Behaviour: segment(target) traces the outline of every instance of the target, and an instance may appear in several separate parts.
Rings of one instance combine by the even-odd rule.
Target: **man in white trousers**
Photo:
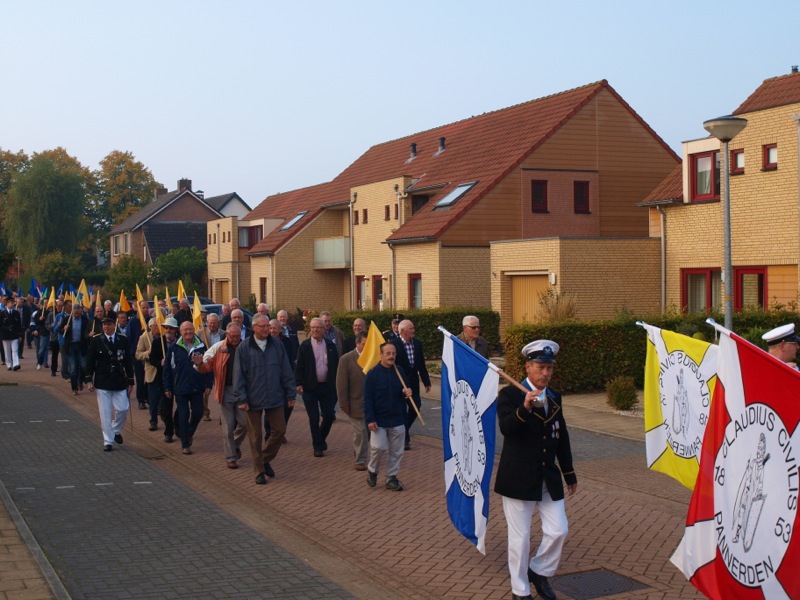
[[[529,391],[523,392],[515,386],[507,386],[498,395],[497,414],[504,442],[494,490],[503,497],[503,508],[508,527],[508,559],[513,599],[530,599],[530,583],[540,596],[546,600],[555,600],[556,596],[548,579],[556,574],[568,529],[568,524],[564,506],[564,489],[562,475],[571,496],[577,489],[577,480],[573,467],[568,433],[562,410],[561,395],[548,387],[559,346],[551,340],[536,340],[523,348],[527,378],[520,383]],[[542,539],[534,557],[530,557],[531,518],[538,508],[542,522]]]
[[[116,322],[112,317],[106,316],[102,320],[103,333],[95,335],[90,341],[87,361],[86,378],[90,392],[96,390],[104,442],[103,451],[108,452],[113,450],[113,443],[123,444],[122,432],[130,406],[129,398],[134,386],[133,356],[126,336],[116,332]]]

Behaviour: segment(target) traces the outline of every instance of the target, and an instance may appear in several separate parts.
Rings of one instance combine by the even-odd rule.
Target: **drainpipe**
[[[359,307],[355,307],[355,294],[354,243],[354,227],[353,223],[354,217],[354,205],[357,199],[357,192],[353,192],[349,205],[349,219],[350,249],[351,260],[350,275],[350,304],[351,310],[355,310]]]
[[[396,251],[395,246],[391,243],[387,243],[390,249],[392,254],[391,265],[391,300],[391,308],[396,308],[396,278],[395,274],[396,268]]]
[[[666,215],[662,206],[656,206],[660,216],[661,239],[660,243],[661,281],[661,310],[662,314],[666,312],[666,232],[665,228],[666,222]]]
[[[796,124],[797,128],[797,147],[798,169],[798,210],[800,214],[800,112],[792,117]],[[798,256],[798,265],[800,270],[800,256]],[[798,251],[800,254],[800,249]]]
[[[276,288],[274,278],[274,254],[269,256],[270,272],[269,270],[270,276],[269,280],[271,283],[271,288],[270,293],[271,301],[270,306],[274,309],[276,306],[276,299],[275,292]]]

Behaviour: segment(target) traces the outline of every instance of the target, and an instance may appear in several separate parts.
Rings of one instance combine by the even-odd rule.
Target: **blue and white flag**
[[[40,298],[41,294],[36,281],[35,277],[33,277],[31,283],[30,288],[28,294],[34,298]]]
[[[499,377],[494,366],[464,343],[440,327],[445,336],[442,357],[441,398],[446,497],[448,512],[455,528],[485,554],[485,535],[488,523],[490,487],[495,447],[496,405]]]

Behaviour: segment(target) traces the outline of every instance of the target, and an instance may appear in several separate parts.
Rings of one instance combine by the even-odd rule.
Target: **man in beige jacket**
[[[366,463],[368,456],[368,432],[365,421],[363,408],[364,394],[364,382],[365,376],[357,361],[364,347],[367,337],[366,331],[361,331],[355,335],[356,348],[346,353],[340,358],[336,379],[336,386],[338,399],[341,410],[348,416],[353,430],[354,453],[356,461],[354,467],[357,471],[366,471]]]

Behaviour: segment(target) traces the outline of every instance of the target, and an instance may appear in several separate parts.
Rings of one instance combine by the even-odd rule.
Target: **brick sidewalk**
[[[229,513],[276,542],[357,597],[440,598],[509,598],[505,526],[499,497],[492,493],[485,557],[452,529],[444,505],[441,441],[415,435],[414,449],[404,456],[400,477],[408,489],[400,494],[366,486],[363,473],[352,470],[349,424],[338,419],[329,438],[330,449],[325,458],[313,458],[305,412],[296,408],[288,429],[289,440],[273,464],[278,476],[266,486],[256,486],[247,449],[238,471],[224,468],[217,408],[214,404],[211,423],[202,422],[195,438],[194,456],[181,456],[178,444],[164,445],[161,432],[147,432],[147,412],[133,408],[134,434],[126,424],[125,450],[134,450]],[[602,568],[645,585],[647,589],[613,596],[617,598],[697,598],[701,597],[667,559],[679,543],[690,492],[664,476],[647,470],[642,456],[615,456],[577,461],[580,492],[566,503],[571,529],[559,571],[560,576]],[[17,380],[51,387],[57,397],[96,423],[98,419],[94,395],[85,392],[76,398],[69,393],[67,385],[47,373],[25,370],[13,374]],[[97,427],[97,452],[103,444]],[[0,379],[9,380],[12,374],[0,373]],[[561,591],[558,597],[571,598]]]

